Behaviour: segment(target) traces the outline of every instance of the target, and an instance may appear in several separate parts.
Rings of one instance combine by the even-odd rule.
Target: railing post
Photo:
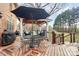
[[[75,43],[75,33],[73,33],[73,43]]]
[[[62,38],[61,36],[62,42],[63,45],[64,43],[64,33],[61,34]]]
[[[72,33],[70,33],[70,43],[72,43]]]
[[[56,33],[54,32],[52,32],[52,44],[55,44],[56,42]]]

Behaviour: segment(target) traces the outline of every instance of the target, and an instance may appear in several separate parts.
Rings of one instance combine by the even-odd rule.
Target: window
[[[10,16],[8,17],[7,26],[7,30],[9,31],[13,31],[13,27],[14,27],[12,16]]]

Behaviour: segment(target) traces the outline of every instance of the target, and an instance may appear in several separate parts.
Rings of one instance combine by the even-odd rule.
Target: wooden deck
[[[73,45],[71,44],[67,44],[61,45],[53,44],[53,45],[49,42],[45,40],[43,42],[42,40],[38,48],[30,49],[27,48],[28,46],[21,43],[21,41],[19,37],[17,37],[16,41],[12,44],[8,46],[2,47],[0,47],[0,56],[76,56],[78,51],[77,47],[74,46],[74,43]]]
[[[47,56],[76,56],[77,48],[72,46],[59,45],[51,45],[48,49],[45,54]]]
[[[53,44],[53,45],[49,43],[48,44],[44,42],[41,43],[39,48],[34,48],[34,49],[27,50],[27,48],[24,47],[18,48],[16,49],[13,45],[7,46],[6,47],[2,47],[0,48],[0,56],[76,56],[77,53],[77,48],[71,45],[57,45],[57,44]],[[44,44],[45,43],[45,44]],[[46,44],[46,45],[45,44]]]

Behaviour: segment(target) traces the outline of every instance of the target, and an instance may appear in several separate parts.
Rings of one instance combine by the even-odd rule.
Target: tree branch
[[[51,3],[48,3],[42,6],[40,7],[43,8],[50,4]]]
[[[50,9],[52,10],[48,13],[51,14],[53,14],[57,12],[61,9],[63,9],[60,7],[63,7],[59,4],[55,3],[54,7]]]
[[[49,14],[53,11],[57,4],[56,2],[53,8],[51,6],[51,12],[50,10]]]

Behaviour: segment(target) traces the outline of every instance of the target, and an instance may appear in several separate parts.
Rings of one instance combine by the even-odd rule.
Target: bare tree
[[[22,3],[24,4],[20,4],[23,6],[36,8],[40,8],[44,9],[51,15],[57,12],[62,9],[65,5],[64,3]]]

